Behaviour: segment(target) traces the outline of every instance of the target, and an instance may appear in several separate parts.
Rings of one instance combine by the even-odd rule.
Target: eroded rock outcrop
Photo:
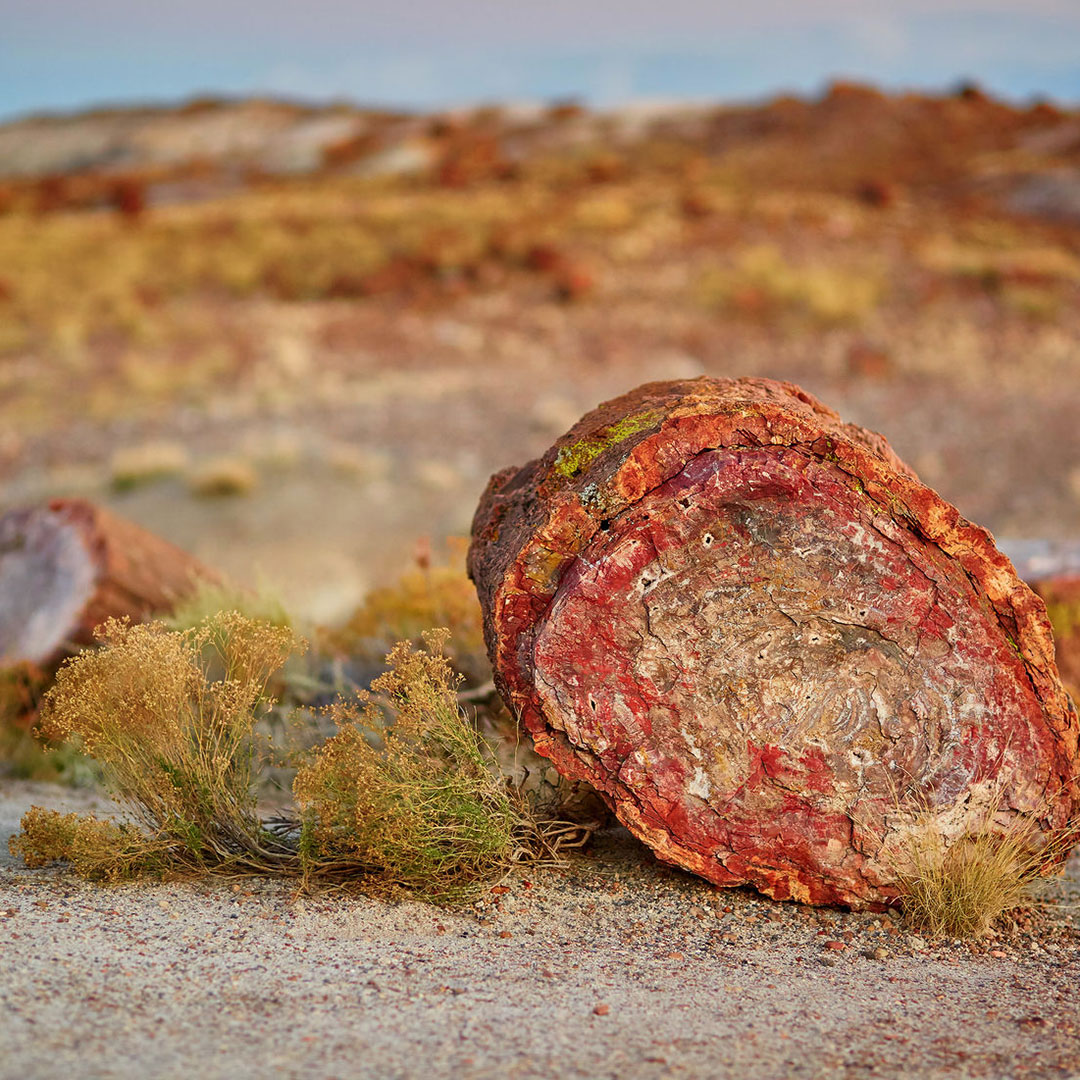
[[[646,385],[588,414],[539,460],[494,476],[475,517],[469,570],[478,588],[497,685],[540,751],[566,775],[594,784],[626,825],[665,859],[725,886],[749,883],[775,898],[859,906],[892,900],[909,833],[929,816],[948,844],[982,811],[981,827],[1008,828],[1020,820],[1043,838],[1061,829],[1080,803],[1077,715],[1059,680],[1045,608],[985,533],[924,485],[879,436],[848,424],[799,388],[765,379],[703,379]]]

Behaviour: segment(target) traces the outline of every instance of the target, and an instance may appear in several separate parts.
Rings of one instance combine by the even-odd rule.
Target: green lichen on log
[[[633,435],[642,432],[655,424],[659,415],[655,409],[620,419],[602,430],[561,448],[554,463],[554,470],[560,475],[568,479],[582,472],[605,451]]]

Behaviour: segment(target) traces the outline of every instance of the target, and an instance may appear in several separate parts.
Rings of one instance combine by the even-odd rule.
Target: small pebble
[[[605,1003],[601,1003],[594,1006],[593,1013],[598,1016],[605,1016],[609,1014],[610,1010],[610,1006]]]

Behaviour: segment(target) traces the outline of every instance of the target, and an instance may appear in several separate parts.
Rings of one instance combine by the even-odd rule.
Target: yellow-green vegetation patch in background
[[[735,257],[734,266],[709,269],[698,280],[698,296],[705,306],[751,317],[789,316],[825,327],[861,323],[877,309],[885,294],[885,281],[882,272],[874,266],[848,267],[820,263],[796,264],[787,260],[781,250],[769,243],[745,249]]]
[[[356,656],[366,660],[381,660],[397,641],[409,641],[418,646],[423,643],[422,632],[434,627],[447,627],[450,633],[444,647],[454,669],[463,675],[468,685],[477,685],[490,679],[491,674],[482,632],[482,617],[475,589],[465,571],[466,540],[452,537],[447,540],[448,555],[446,562],[435,562],[425,553],[394,583],[371,591],[360,606],[342,627],[325,632],[321,644],[331,652]]]
[[[1075,700],[1080,701],[1080,578],[1049,579],[1035,584],[1035,589],[1046,604],[1048,616],[1054,631],[1057,664],[1063,681]]]
[[[1010,311],[1031,320],[1050,323],[1054,321],[1062,312],[1065,302],[1060,289],[1051,283],[1039,285],[1020,285],[1006,284],[1001,291],[1001,302]]]
[[[120,448],[113,453],[110,463],[110,478],[112,486],[118,490],[129,490],[150,482],[179,475],[188,467],[188,452],[182,444],[163,441],[155,441]]]
[[[926,241],[918,251],[919,262],[928,269],[960,278],[971,278],[993,285],[1009,281],[1021,284],[1043,284],[1056,282],[1080,284],[1080,258],[1063,248],[1048,246],[995,245],[967,243],[942,236]]]
[[[258,484],[258,474],[249,462],[241,458],[222,457],[199,463],[188,475],[188,486],[193,495],[210,498],[244,495],[251,493]]]
[[[266,623],[287,630],[295,629],[294,621],[277,596],[267,589],[248,590],[232,584],[201,581],[196,589],[178,602],[162,620],[169,629],[176,631],[193,630],[201,624],[223,612],[236,612],[249,620]]]
[[[362,483],[366,483],[384,479],[390,474],[392,463],[390,456],[383,452],[371,450],[361,445],[344,442],[332,442],[324,450],[324,458],[328,466],[341,475]]]

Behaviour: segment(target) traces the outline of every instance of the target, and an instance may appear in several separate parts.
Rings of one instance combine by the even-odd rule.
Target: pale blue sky
[[[38,109],[66,109],[104,102],[167,101],[201,92],[278,94],[315,99],[345,97],[371,104],[432,107],[481,101],[578,97],[600,106],[636,99],[748,99],[784,90],[814,92],[833,76],[871,80],[889,87],[946,88],[968,77],[1005,96],[1018,99],[1040,96],[1080,102],[1080,0],[714,0],[659,0],[321,0],[245,3],[234,0],[189,0],[169,6],[149,0],[0,0],[0,117]]]

